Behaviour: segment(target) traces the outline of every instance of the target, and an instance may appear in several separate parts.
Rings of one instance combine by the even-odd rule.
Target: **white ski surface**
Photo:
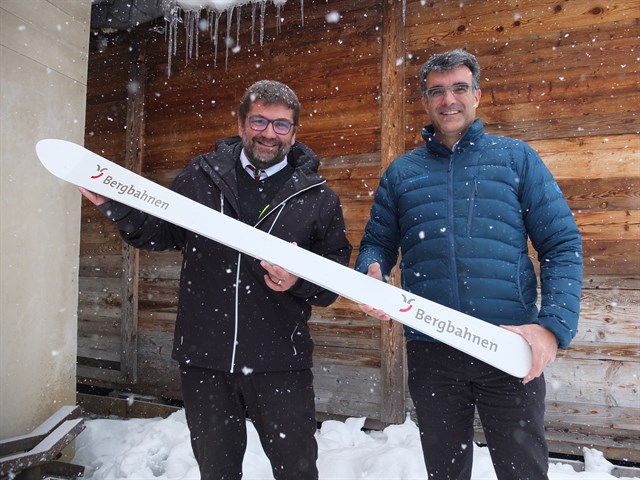
[[[386,312],[394,319],[410,327],[445,343],[516,377],[524,377],[531,367],[531,350],[524,338],[517,334],[423,298],[339,264],[259,230],[196,202],[142,177],[72,142],[55,139],[46,139],[38,142],[36,149],[40,161],[52,174],[66,181],[178,225],[244,253],[280,266],[295,275],[361,304],[371,305]]]

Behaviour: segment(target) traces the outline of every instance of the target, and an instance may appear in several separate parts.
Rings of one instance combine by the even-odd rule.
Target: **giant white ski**
[[[524,377],[531,367],[531,350],[524,338],[512,332],[428,300],[334,262],[252,227],[185,197],[140,176],[76,144],[64,140],[46,139],[37,143],[36,150],[42,164],[54,175],[66,181],[178,225],[244,253],[280,266],[292,273],[360,304],[368,304],[387,312],[392,318],[418,331],[422,332],[516,377]]]

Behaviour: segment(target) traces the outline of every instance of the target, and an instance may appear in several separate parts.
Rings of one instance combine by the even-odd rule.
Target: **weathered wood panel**
[[[482,98],[478,112],[490,132],[521,138],[535,147],[559,182],[583,235],[585,258],[585,286],[579,331],[573,344],[548,370],[547,434],[553,452],[580,454],[582,444],[602,449],[609,458],[640,461],[637,377],[640,359],[640,258],[640,139],[638,135],[640,68],[637,61],[640,0],[603,4],[593,1],[526,0],[517,4],[478,0],[460,2],[407,0],[406,17],[401,18],[400,2],[334,0],[330,2],[305,0],[304,27],[298,10],[286,8],[278,33],[275,21],[266,23],[264,46],[251,42],[248,28],[240,31],[240,49],[230,53],[226,68],[224,47],[220,47],[215,58],[207,32],[200,35],[198,58],[185,59],[184,31],[179,32],[178,54],[172,59],[172,75],[168,78],[165,36],[146,28],[111,36],[103,51],[91,50],[86,136],[87,147],[121,163],[127,151],[128,110],[132,102],[129,79],[133,62],[145,61],[144,133],[138,135],[143,175],[166,186],[194,155],[211,150],[216,139],[237,133],[237,110],[240,94],[257,78],[273,78],[293,86],[303,104],[299,137],[322,157],[321,172],[341,197],[355,258],[380,174],[393,157],[422,143],[420,128],[429,121],[419,104],[418,69],[430,54],[450,48],[466,48],[477,55],[482,67]],[[81,237],[78,382],[180,399],[178,371],[170,357],[181,258],[179,252],[140,253],[138,299],[138,383],[126,383],[119,371],[123,283],[121,243],[113,227],[85,201]],[[387,410],[412,412],[412,403],[402,387],[390,398],[388,389],[396,380],[400,355],[385,324],[367,318],[349,301],[341,299],[329,308],[314,310],[311,325],[314,337],[317,410],[323,416],[366,416],[374,423]],[[328,23],[325,16],[332,11],[341,12],[338,23]],[[250,9],[242,9],[241,25],[250,26]]]
[[[479,113],[490,129],[527,140],[550,138],[565,138],[596,134],[609,135],[630,133],[629,123],[638,119],[638,66],[633,53],[638,48],[637,21],[640,2],[635,0],[604,7],[598,2],[557,2],[529,0],[516,5],[491,2],[473,1],[454,6],[449,2],[430,2],[424,6],[419,2],[407,2],[407,50],[414,53],[409,63],[408,76],[414,79],[411,85],[412,102],[407,111],[408,119],[424,117],[417,101],[420,94],[415,78],[422,63],[430,53],[451,48],[466,48],[477,55],[483,69],[481,86],[483,93]]]
[[[360,415],[375,419],[379,418],[380,406],[382,395],[382,385],[380,377],[380,369],[361,366],[354,368],[342,365],[332,360],[319,359],[315,361],[314,374],[314,387],[316,395],[316,408],[318,412],[344,416],[354,416],[351,412],[355,409]]]
[[[602,406],[616,406],[634,409],[638,408],[639,388],[637,380],[637,365],[630,361],[622,360],[596,359],[592,357],[588,359],[582,358],[575,359],[564,356],[545,369],[545,375],[547,379],[547,397],[549,401],[563,401],[567,402],[576,401]]]
[[[381,8],[379,2],[336,1],[329,5],[314,1],[305,7],[305,28],[299,27],[295,13],[279,34],[266,27],[264,47],[249,44],[247,32],[241,32],[239,51],[231,55],[226,69],[219,63],[215,68],[208,35],[201,35],[200,58],[190,60],[187,66],[181,69],[175,61],[171,80],[167,81],[166,64],[166,46],[162,37],[153,40],[148,48],[149,68],[149,93],[146,154],[153,162],[145,162],[148,167],[174,168],[177,161],[181,165],[196,154],[209,150],[216,139],[237,132],[237,106],[243,90],[257,78],[270,78],[286,82],[297,92],[303,106],[298,139],[312,146],[322,157],[327,156],[377,151],[379,147],[379,102],[380,64],[379,23]],[[332,11],[338,11],[343,16],[337,24],[325,22],[325,16]],[[250,12],[243,8],[241,24],[250,25]],[[325,75],[340,68],[341,75]]]

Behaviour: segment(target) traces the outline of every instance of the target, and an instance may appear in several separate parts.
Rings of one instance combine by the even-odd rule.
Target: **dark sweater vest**
[[[275,174],[259,181],[254,180],[242,167],[241,162],[237,162],[236,167],[240,213],[241,219],[243,222],[253,226],[258,222],[261,214],[266,208],[275,195],[292,175],[294,170],[292,166],[288,165]]]

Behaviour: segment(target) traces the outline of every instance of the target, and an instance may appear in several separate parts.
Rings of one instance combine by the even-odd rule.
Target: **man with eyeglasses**
[[[193,449],[202,480],[240,480],[247,441],[246,417],[250,418],[258,433],[276,480],[314,480],[318,479],[315,411],[312,368],[313,345],[307,323],[313,306],[327,306],[336,300],[337,295],[295,276],[280,267],[253,258],[204,237],[82,189],[82,193],[115,222],[124,240],[136,247],[154,250],[178,249],[184,252],[172,358],[180,363],[183,399]],[[174,180],[172,189],[207,206],[346,266],[351,253],[339,199],[317,172],[320,160],[312,150],[295,140],[299,122],[300,104],[293,90],[279,82],[263,80],[248,87],[239,105],[238,136],[218,140],[216,151],[195,157]]]
[[[520,334],[528,341],[532,350],[532,370],[521,380],[407,327],[408,383],[416,414],[429,479],[470,480],[473,455],[474,412],[477,408],[498,480],[547,480],[548,452],[544,429],[545,389],[544,368],[555,360],[558,347],[567,348],[577,329],[582,281],[582,246],[579,231],[561,191],[537,153],[523,141],[486,134],[475,112],[480,100],[480,68],[475,57],[464,50],[454,50],[431,56],[420,70],[421,102],[432,123],[423,128],[424,145],[396,159],[382,175],[361,244],[355,268],[378,279],[387,278],[401,252],[402,285],[408,291]],[[541,286],[541,303],[538,309],[536,272],[528,255],[528,239],[538,253]],[[378,319],[389,320],[389,315],[372,305],[362,305],[362,310]]]

